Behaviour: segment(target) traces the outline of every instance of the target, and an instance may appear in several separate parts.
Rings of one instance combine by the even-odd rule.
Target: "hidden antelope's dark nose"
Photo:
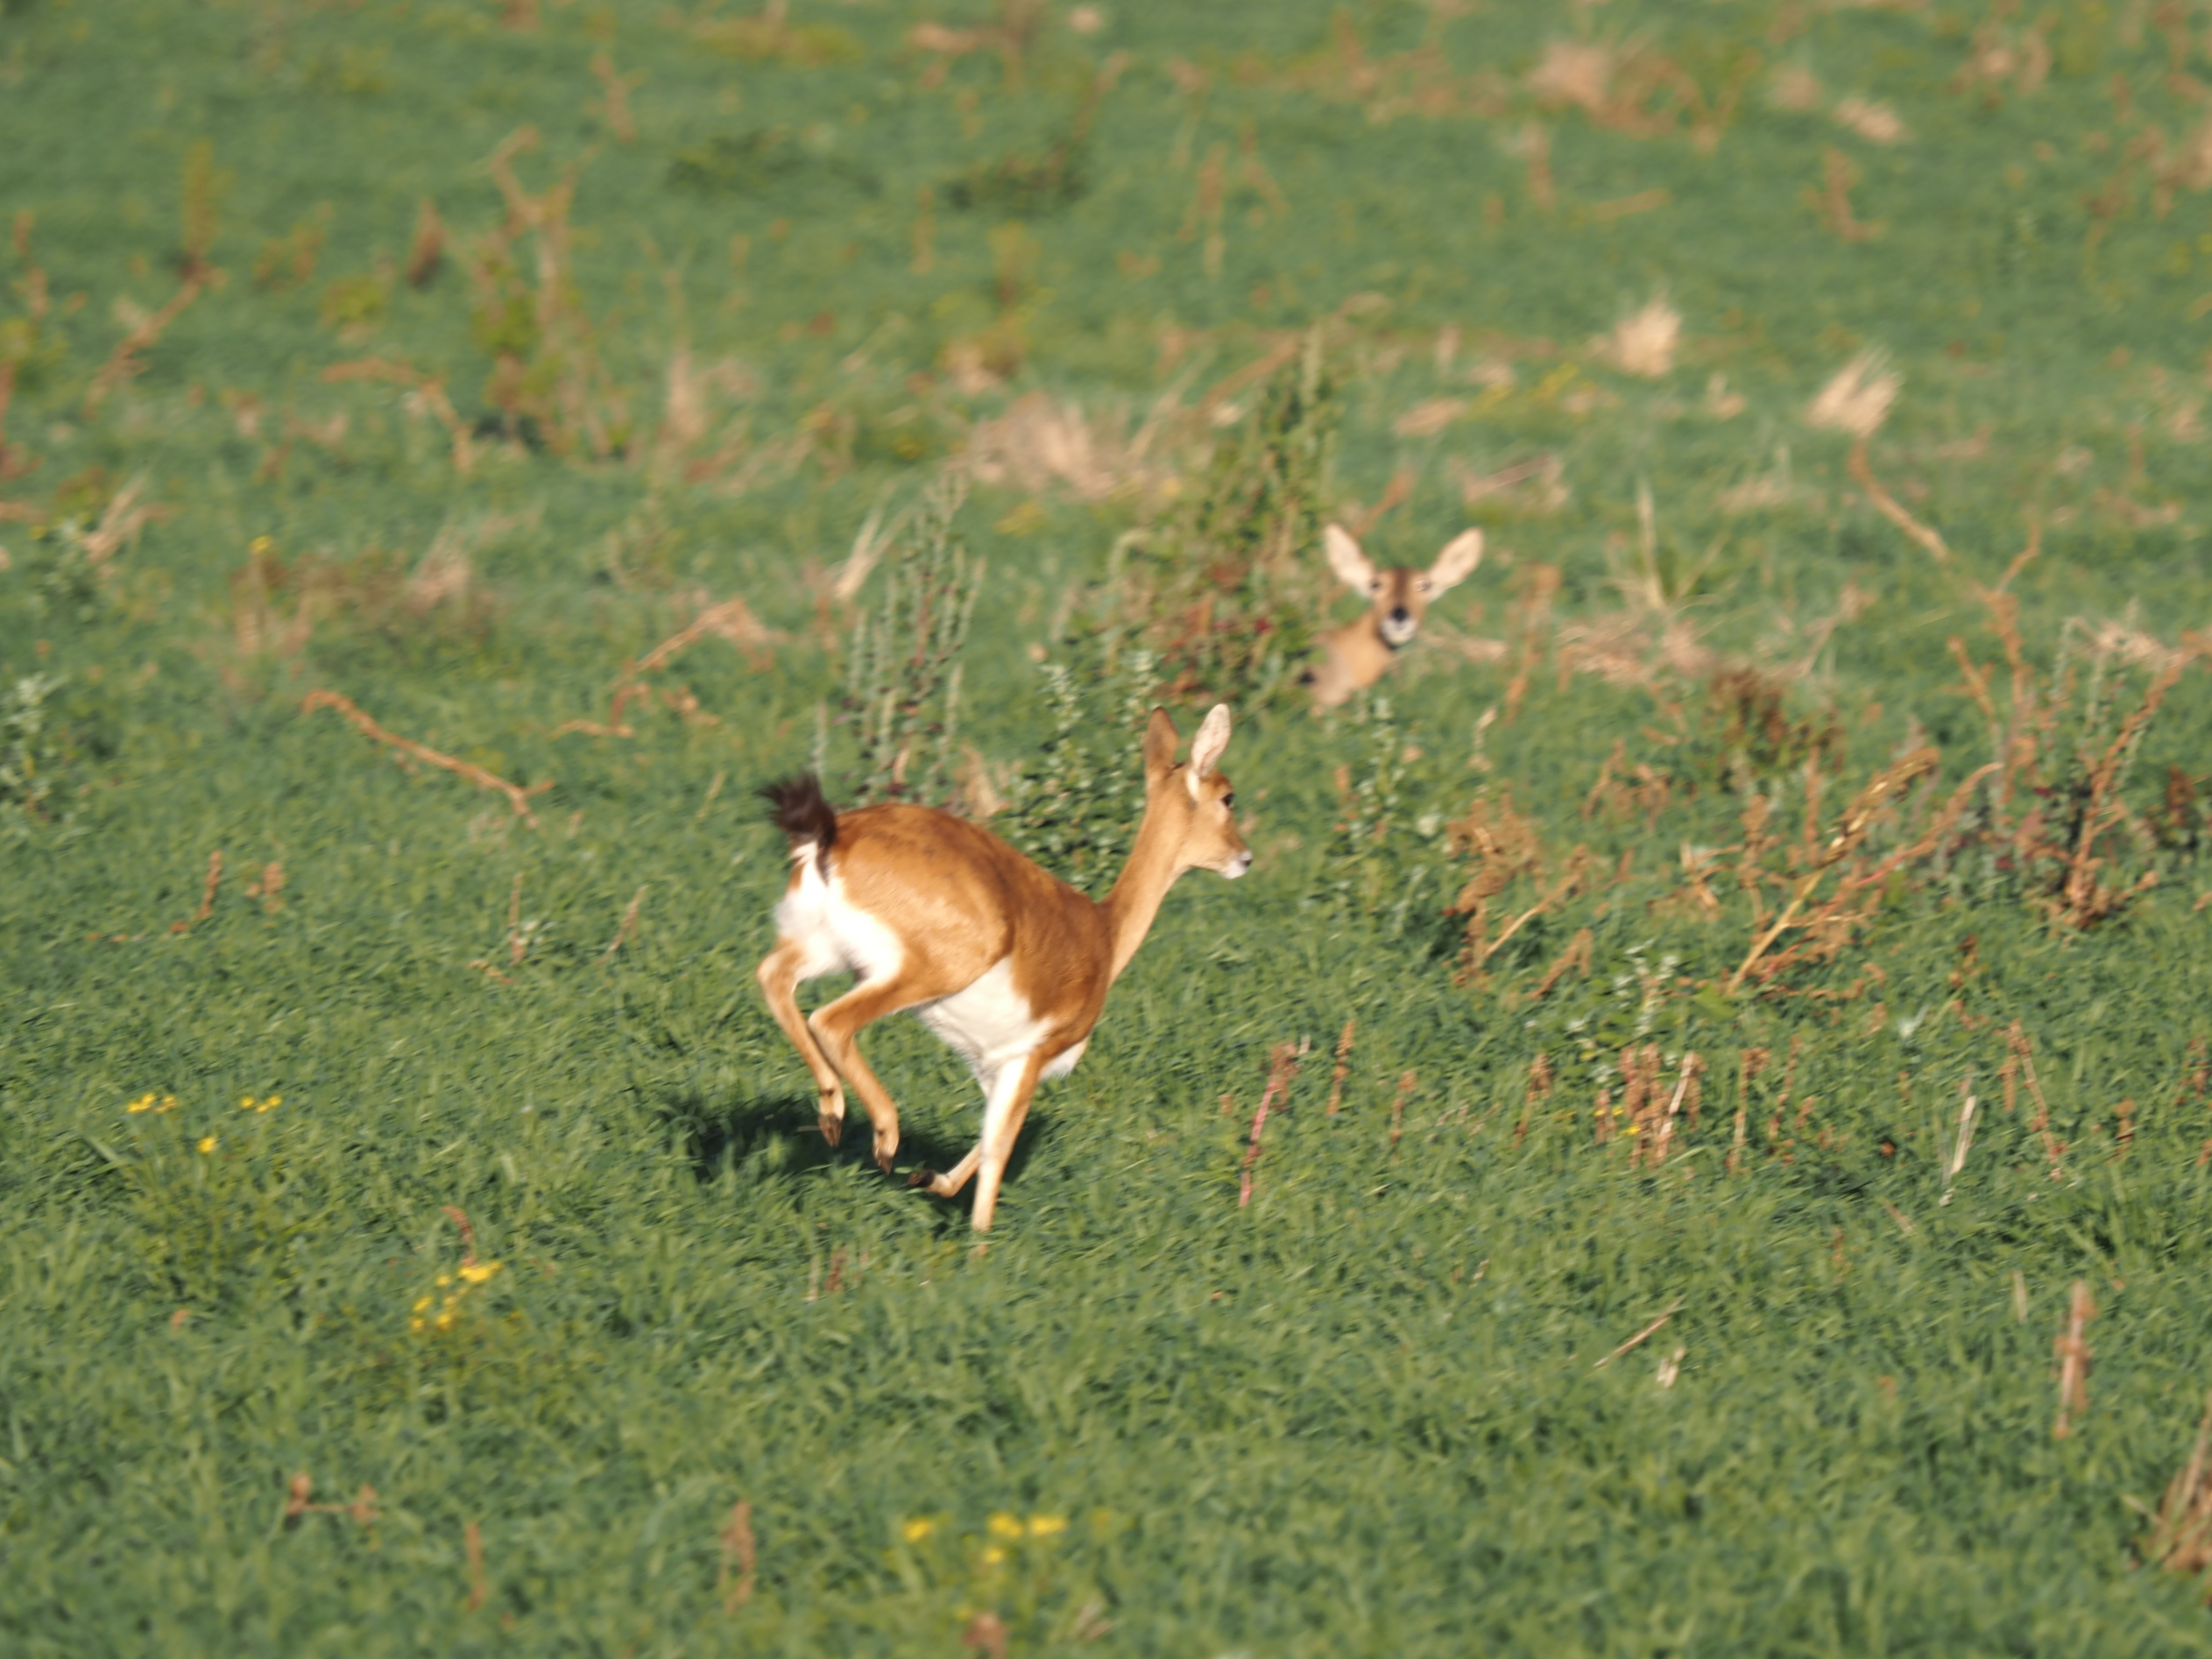
[[[1404,606],[1393,608],[1389,614],[1389,620],[1395,624],[1403,624],[1409,620],[1409,614]]]

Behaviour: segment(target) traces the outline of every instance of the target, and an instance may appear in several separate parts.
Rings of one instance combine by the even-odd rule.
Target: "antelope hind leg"
[[[832,1065],[860,1097],[874,1127],[874,1160],[889,1174],[900,1139],[896,1105],[861,1054],[856,1041],[860,1030],[880,1018],[942,997],[960,988],[939,984],[908,969],[884,980],[861,984],[812,1014],[806,1022]]]
[[[827,1143],[838,1145],[846,1113],[843,1084],[798,1007],[794,989],[799,981],[805,951],[797,942],[786,942],[763,957],[757,970],[757,978],[776,1023],[799,1054],[816,1083],[819,1096],[817,1122]]]

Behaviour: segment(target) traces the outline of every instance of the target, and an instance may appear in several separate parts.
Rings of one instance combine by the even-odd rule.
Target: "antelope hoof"
[[[874,1158],[881,1170],[887,1175],[892,1174],[892,1165],[899,1144],[899,1137],[896,1129],[889,1132],[878,1131],[874,1139]]]
[[[909,1174],[907,1183],[910,1188],[920,1187],[933,1189],[941,1177],[926,1166],[919,1166]]]
[[[820,1107],[817,1120],[818,1127],[827,1144],[834,1147],[840,1144],[844,1118],[842,1100],[833,1103],[825,1099]]]

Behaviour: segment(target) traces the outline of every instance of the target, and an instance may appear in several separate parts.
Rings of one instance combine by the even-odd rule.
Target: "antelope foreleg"
[[[1036,1051],[1016,1066],[1009,1065],[1000,1075],[986,1109],[981,1134],[972,1158],[975,1160],[977,1188],[972,1212],[972,1226],[977,1232],[988,1231],[992,1223],[1000,1185],[1044,1063],[1043,1054]]]

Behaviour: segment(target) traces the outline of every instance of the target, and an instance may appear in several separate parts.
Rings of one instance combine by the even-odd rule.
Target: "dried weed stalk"
[[[2087,1411],[2087,1382],[2093,1352],[2084,1338],[2086,1324],[2098,1312],[2086,1281],[2077,1279],[2071,1286],[2067,1330],[2053,1342],[2059,1367],[2059,1410],[2052,1431],[2055,1438],[2065,1438],[2071,1433],[2075,1420]]]
[[[2139,1553],[2143,1560],[2179,1574],[2198,1576],[2212,1566],[2212,1395],[2209,1398],[2189,1458],[2168,1484]]]
[[[1965,811],[1971,794],[1996,766],[1985,766],[1959,786],[1919,839],[1870,866],[1855,858],[1878,820],[1908,787],[1936,769],[1941,757],[1933,747],[1923,747],[1875,775],[1850,803],[1826,838],[1802,860],[1805,866],[1790,884],[1790,896],[1773,921],[1759,932],[1741,963],[1725,983],[1723,994],[1734,995],[1756,968],[1763,982],[1794,962],[1809,957],[1831,960],[1866,919],[1869,902],[1892,873],[1934,853]],[[1784,844],[1765,835],[1769,810],[1764,796],[1753,796],[1746,811],[1741,881],[1759,909],[1759,884],[1774,874],[1759,864],[1760,853]],[[1762,964],[1762,959],[1785,932],[1794,927],[1805,933],[1806,942]],[[1825,898],[1814,901],[1823,882],[1834,879]],[[1817,799],[1808,787],[1808,826]]]
[[[386,729],[343,695],[319,688],[309,692],[302,702],[303,714],[330,707],[368,737],[413,758],[449,772],[479,787],[501,793],[516,816],[534,830],[538,822],[529,806],[529,797],[551,788],[550,780],[523,788],[470,763],[453,757]]]

